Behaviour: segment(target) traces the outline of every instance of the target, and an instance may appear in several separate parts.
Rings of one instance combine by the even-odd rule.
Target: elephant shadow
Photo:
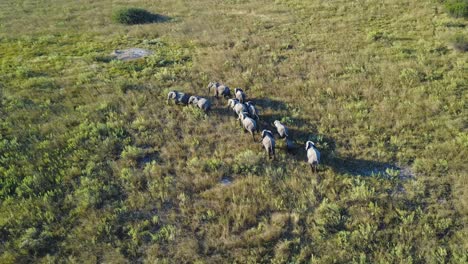
[[[399,177],[404,178],[412,178],[413,176],[411,171],[405,168],[401,167],[389,162],[385,162],[362,159],[358,159],[346,157],[346,158],[339,157],[335,157],[329,161],[331,168],[336,172],[342,174],[347,174],[352,176],[373,177],[384,176],[388,176],[389,171],[394,171],[398,172]]]

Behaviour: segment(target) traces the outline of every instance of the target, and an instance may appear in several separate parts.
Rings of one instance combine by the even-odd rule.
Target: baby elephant
[[[211,102],[208,100],[204,98],[195,96],[191,96],[189,99],[188,103],[195,105],[201,109],[206,113],[207,112],[211,109]]]
[[[217,99],[220,95],[226,98],[229,98],[231,95],[230,89],[228,86],[220,84],[221,83],[215,82],[210,82],[208,85],[208,93],[210,93],[212,87],[213,89],[214,87],[214,95]]]
[[[281,123],[280,121],[276,120],[274,122],[274,126],[276,127],[277,131],[281,138],[288,138],[289,134],[288,133],[288,128]]]
[[[167,102],[169,103],[170,99],[174,101],[174,103],[179,104],[187,105],[189,102],[189,95],[188,95],[184,93],[173,90],[168,93]]]
[[[239,115],[239,119],[240,119],[245,130],[246,130],[251,134],[254,141],[255,143],[255,139],[254,134],[257,129],[257,125],[255,121],[251,118],[246,116],[245,113],[240,113]]]
[[[317,173],[317,168],[319,164],[320,160],[320,152],[316,149],[315,145],[312,141],[308,141],[306,142],[306,146],[305,148],[307,152],[307,156],[308,162],[311,168],[311,171]]]
[[[269,130],[263,130],[261,136],[262,134],[262,143],[267,153],[269,159],[272,155],[273,159],[275,159],[275,141],[273,135],[273,133]]]
[[[235,88],[235,95],[236,99],[238,99],[240,103],[244,103],[246,96],[243,90],[239,88]]]
[[[251,101],[247,101],[245,105],[247,106],[247,109],[251,117],[253,117],[257,120],[259,120],[258,111],[255,107]]]
[[[248,110],[247,106],[241,103],[236,99],[229,99],[228,102],[228,106],[232,108],[235,112],[238,115],[243,112],[247,112]]]

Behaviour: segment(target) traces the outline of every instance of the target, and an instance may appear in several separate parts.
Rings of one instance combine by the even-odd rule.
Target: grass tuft
[[[458,34],[453,37],[452,38],[451,42],[454,48],[455,49],[459,51],[464,52],[468,51],[468,39],[465,35],[461,34]]]
[[[461,17],[466,18],[468,17],[468,1],[466,0],[450,0],[452,1],[448,1],[445,3],[445,7],[450,15],[457,18]]]

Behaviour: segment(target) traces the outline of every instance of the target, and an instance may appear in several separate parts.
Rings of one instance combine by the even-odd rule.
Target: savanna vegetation
[[[467,18],[468,16],[468,1],[466,0],[446,0],[445,2],[445,6],[447,10],[449,13],[450,14],[455,17],[463,17]]]
[[[468,167],[467,54],[453,44],[456,38],[466,40],[467,18],[451,15],[444,1],[424,0],[345,1],[295,0],[214,0],[132,1],[128,7],[126,1],[4,0],[0,2],[0,263],[270,263],[468,263]],[[166,104],[165,97],[170,89],[208,97],[206,85],[216,79],[233,87],[241,87],[260,109],[261,126],[268,129],[276,118],[289,127],[297,148],[289,154],[278,139],[276,161],[268,160],[260,144],[253,144],[223,100],[213,100],[213,111],[207,115],[196,108]],[[112,21],[116,10],[133,6],[168,18],[158,23],[125,25]],[[109,56],[113,50],[133,47],[153,50],[149,57],[131,61],[118,61]],[[313,140],[322,154],[322,163],[316,176],[306,164],[304,141]]]

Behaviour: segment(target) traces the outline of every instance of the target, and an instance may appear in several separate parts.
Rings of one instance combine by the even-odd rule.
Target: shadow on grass
[[[269,108],[273,110],[287,110],[287,106],[284,102],[272,99],[266,98],[249,98],[246,100],[251,101],[257,106],[257,105],[264,109],[268,109]]]
[[[346,174],[349,174],[353,176],[366,176],[364,177],[379,176],[386,175],[387,169],[394,170],[401,170],[400,168],[390,163],[368,160],[360,159],[344,158],[336,157],[328,162],[335,172]]]
[[[137,159],[137,163],[142,167],[144,167],[147,163],[151,163],[153,161],[159,162],[163,161],[161,160],[159,152],[150,152]]]
[[[157,14],[150,13],[148,17],[148,20],[144,23],[142,24],[155,23],[164,23],[169,22],[174,19],[168,16]]]
[[[237,114],[229,107],[221,103],[218,105],[214,105],[211,110],[213,113],[214,114],[225,117],[236,119],[238,118]]]
[[[411,41],[415,40],[414,38],[406,37],[389,37],[388,40],[393,41]]]

